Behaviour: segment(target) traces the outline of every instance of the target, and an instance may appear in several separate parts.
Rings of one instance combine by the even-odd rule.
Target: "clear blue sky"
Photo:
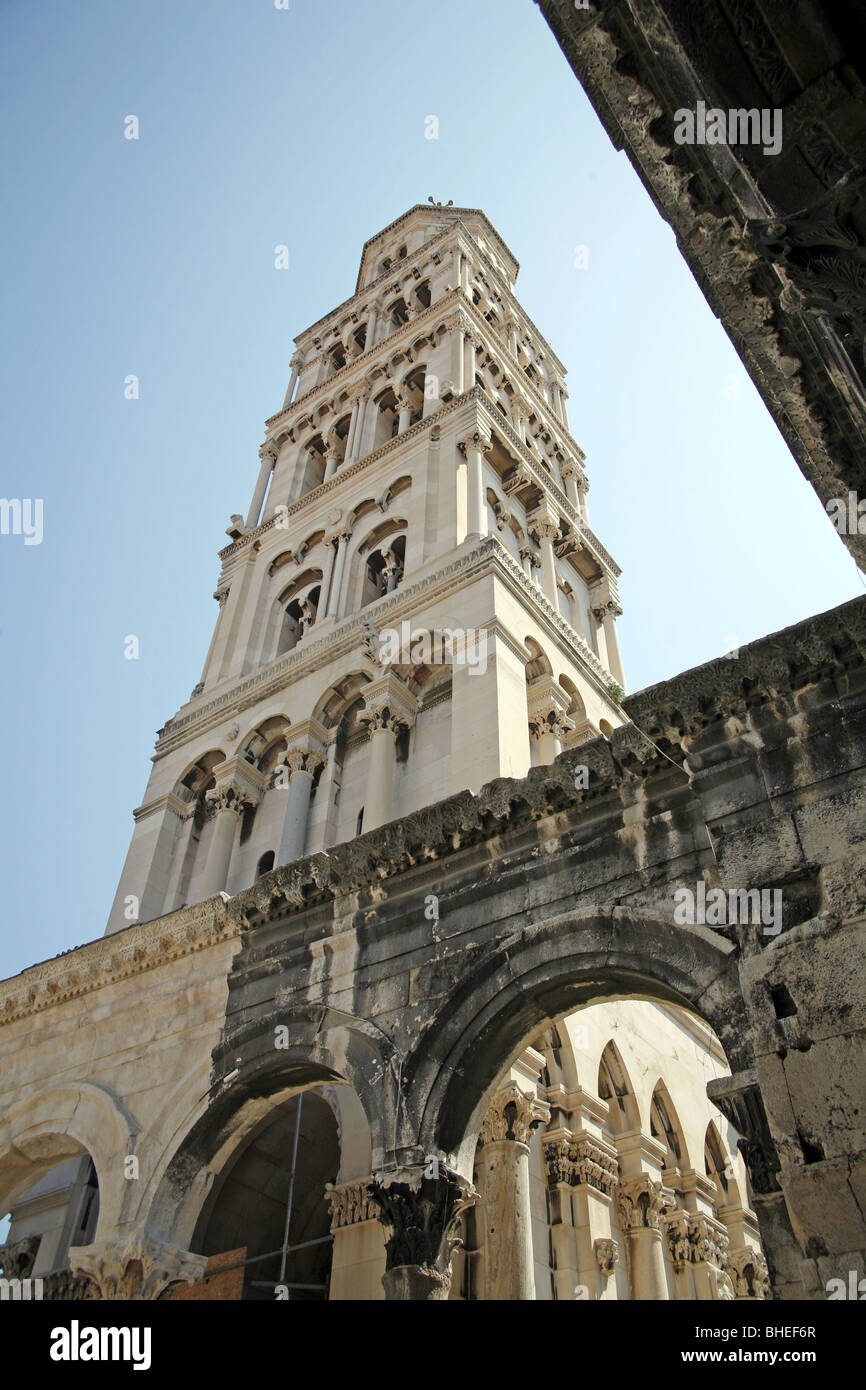
[[[588,455],[592,526],[623,567],[621,640],[632,691],[863,592],[863,582],[802,477],[625,157],[615,152],[532,0],[443,0],[431,7],[386,0],[291,0],[288,12],[265,0],[5,0],[0,10],[0,138],[5,196],[3,321],[6,340],[0,496],[44,499],[43,544],[0,535],[0,657],[3,667],[3,976],[102,933],[146,780],[156,729],[185,701],[198,678],[216,615],[217,553],[231,512],[247,512],[265,419],[281,406],[294,335],[352,293],[362,242],[426,195],[484,209],[521,261],[518,295],[569,370],[571,430]],[[140,400],[124,400],[124,377],[140,376]],[[140,140],[124,140],[124,116],[140,118]],[[274,246],[289,246],[290,270],[274,269]],[[124,660],[124,638],[139,637],[140,660]],[[425,140],[425,117],[439,116],[439,140]],[[588,269],[574,268],[577,245],[588,247]]]

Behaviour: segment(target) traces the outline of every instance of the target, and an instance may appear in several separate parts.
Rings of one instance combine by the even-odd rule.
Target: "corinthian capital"
[[[457,447],[462,453],[467,453],[471,450],[477,450],[484,454],[490,449],[492,441],[490,433],[477,426],[473,431],[458,442]]]
[[[515,1082],[511,1081],[494,1095],[482,1124],[479,1139],[482,1146],[492,1143],[508,1141],[529,1145],[533,1128],[550,1120],[550,1106],[530,1093],[524,1093]]]
[[[94,1298],[104,1300],[154,1300],[170,1285],[180,1282],[193,1283],[202,1277],[207,1263],[207,1258],[162,1242],[145,1231],[125,1239],[69,1248],[70,1265],[73,1273],[85,1276],[90,1280]]]
[[[241,816],[247,808],[256,804],[256,799],[246,791],[237,788],[230,784],[225,786],[211,789],[205,793],[205,800],[217,814],[224,811],[231,811]]]
[[[325,759],[321,752],[311,749],[290,748],[279,757],[277,765],[286,766],[292,775],[296,773],[305,773],[312,777],[318,768],[324,764]]]
[[[674,1205],[674,1195],[662,1186],[661,1182],[654,1180],[645,1173],[619,1183],[616,1194],[617,1212],[621,1229],[626,1232],[646,1228],[660,1230],[661,1215]]]

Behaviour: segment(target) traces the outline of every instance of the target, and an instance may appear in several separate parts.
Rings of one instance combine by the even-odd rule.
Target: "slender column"
[[[480,1189],[483,1196],[485,1237],[484,1284],[486,1300],[528,1301],[535,1299],[529,1173],[529,1145],[532,1129],[550,1118],[549,1106],[532,1095],[524,1093],[515,1082],[511,1082],[494,1096],[481,1129],[477,1159]]]
[[[519,552],[524,571],[527,577],[531,580],[533,579],[533,567],[535,560],[534,552],[529,547],[522,547]]]
[[[629,1248],[632,1291],[635,1300],[667,1300],[669,1296],[666,1281],[660,1219],[666,1208],[673,1205],[673,1196],[664,1189],[661,1184],[645,1173],[619,1183],[616,1195],[617,1212],[620,1227],[627,1239]]]
[[[464,320],[462,316],[458,316],[448,324],[452,331],[452,364],[451,371],[454,393],[459,396],[464,390]]]
[[[225,889],[237,826],[246,808],[254,804],[253,797],[229,785],[208,790],[205,798],[215,809],[216,813],[214,826],[200,890],[202,899],[209,897]]]
[[[577,481],[577,475],[574,465],[567,461],[562,464],[561,471],[567,497],[574,507],[580,511],[580,499]]]
[[[574,1133],[561,1130],[549,1137],[545,1134],[542,1147],[549,1191],[551,1239],[556,1256],[556,1282],[560,1298],[572,1299],[575,1284],[585,1285],[591,1297],[605,1300],[615,1296],[615,1284],[611,1290],[608,1281],[614,1270],[618,1253],[616,1244],[606,1235],[610,1228],[610,1208],[618,1180],[619,1166],[615,1150],[601,1140],[581,1130]]]
[[[609,668],[616,682],[625,689],[625,680],[616,626],[616,617],[622,615],[622,610],[613,602],[609,602],[606,606],[603,622],[603,626],[608,657]]]
[[[542,563],[542,587],[545,595],[556,611],[558,611],[558,605],[555,560],[553,545],[554,538],[558,532],[558,520],[550,516],[542,516],[535,521],[535,528],[538,534]]]
[[[506,331],[509,351],[512,357],[516,359],[518,348],[518,324],[516,320],[512,319],[508,319],[506,323]]]
[[[333,442],[329,442],[325,450],[325,468],[323,481],[327,482],[333,475],[338,465],[339,459],[337,445]]]
[[[289,798],[282,833],[277,865],[287,864],[303,857],[305,847],[309,807],[312,784],[317,768],[323,764],[324,759],[320,753],[310,750],[289,749],[280,761],[289,771]]]
[[[302,359],[302,354],[296,352],[292,357],[290,362],[291,372],[290,382],[285,396],[282,409],[286,410],[292,401],[300,370]]]
[[[411,415],[411,401],[409,397],[402,393],[397,393],[397,404],[399,409],[398,426],[398,433],[402,434],[409,428]]]
[[[341,532],[337,538],[338,546],[331,584],[331,590],[328,602],[327,617],[336,617],[340,602],[343,574],[350,532]]]
[[[375,344],[376,334],[381,306],[380,301],[375,301],[370,305],[365,344],[365,350],[372,348]]]
[[[463,378],[464,384],[463,389],[468,392],[476,385],[476,352],[475,339],[471,331],[463,333],[464,345],[464,367]]]
[[[362,413],[356,437],[356,458],[363,458],[370,450],[378,416],[378,408],[372,397],[372,391],[362,403]]]
[[[319,602],[316,617],[316,623],[324,620],[328,613],[328,606],[336,556],[336,549],[339,539],[335,536],[327,537],[325,543],[328,550],[328,555],[321,585]]]
[[[610,661],[607,649],[606,636],[604,625],[604,618],[606,614],[606,604],[591,606],[590,614],[594,624],[594,630],[593,635],[596,652],[604,668],[610,669]]]
[[[274,450],[269,449],[262,452],[260,469],[246,522],[246,528],[250,529],[258,525],[261,512],[269,481],[278,456]]]
[[[386,1300],[443,1301],[448,1299],[451,1280],[451,1256],[457,1242],[456,1232],[463,1214],[478,1198],[470,1183],[436,1160],[436,1176],[427,1176],[429,1165],[402,1168],[382,1179],[370,1182],[370,1191],[386,1233],[386,1272],[382,1278]]]
[[[459,442],[458,447],[465,455],[467,462],[467,530],[466,539],[484,536],[487,532],[486,509],[482,462],[483,454],[491,447],[491,436],[477,428],[470,436]]]
[[[371,715],[368,721],[370,740],[370,752],[364,820],[364,831],[373,829],[392,820],[392,792],[396,755],[396,739],[398,726],[387,709]]]

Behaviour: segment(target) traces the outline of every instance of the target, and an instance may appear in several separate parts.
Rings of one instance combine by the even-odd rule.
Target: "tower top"
[[[449,224],[458,221],[462,222],[491,258],[500,265],[507,279],[513,284],[519,272],[519,262],[482,210],[478,209],[437,204],[428,204],[415,204],[397,219],[366,241],[363,248],[355,290],[355,294],[391,267],[386,263],[400,259],[400,252],[414,236],[416,244],[429,239]]]

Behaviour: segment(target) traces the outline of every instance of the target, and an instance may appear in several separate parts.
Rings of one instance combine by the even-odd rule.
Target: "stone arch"
[[[127,1216],[127,1206],[134,1198],[135,1183],[127,1182],[124,1172],[124,1157],[134,1153],[140,1132],[139,1124],[120,1099],[107,1085],[81,1080],[46,1088],[12,1106],[0,1124],[0,1212],[5,1212],[51,1170],[69,1158],[88,1152],[96,1170],[100,1205],[95,1239],[101,1240]]]
[[[599,1061],[597,1091],[601,1099],[607,1100],[609,1109],[608,1127],[615,1135],[625,1130],[642,1129],[642,1120],[634,1086],[617,1044],[612,1038],[604,1047]]]
[[[693,1166],[684,1129],[680,1121],[676,1108],[663,1078],[659,1077],[653,1089],[650,1105],[650,1134],[664,1144],[668,1152],[667,1166],[684,1172]]]
[[[146,1225],[156,1236],[184,1246],[191,1240],[215,1174],[266,1115],[301,1090],[325,1086],[351,1087],[368,1127],[371,1165],[378,1167],[392,1154],[398,1101],[399,1060],[389,1039],[373,1024],[320,1004],[291,1010],[276,1008],[236,1031],[214,1053],[214,1070],[232,1079],[222,1084],[216,1079],[209,1095],[195,1106],[177,1130],[177,1138],[153,1188]],[[278,1037],[285,1046],[276,1047],[277,1027],[287,1030]],[[358,1170],[357,1157],[351,1166]]]
[[[672,918],[639,907],[585,908],[542,921],[509,938],[506,946],[484,950],[477,965],[460,979],[413,1045],[404,1067],[406,1110],[402,1117],[404,1141],[449,1154],[460,1171],[469,1177],[476,1138],[487,1098],[505,1061],[554,1019],[585,1004],[616,998],[641,997],[680,1005],[701,1015],[715,1031],[734,1071],[750,1064],[749,1031],[735,968],[736,948],[704,927],[674,925]]]

